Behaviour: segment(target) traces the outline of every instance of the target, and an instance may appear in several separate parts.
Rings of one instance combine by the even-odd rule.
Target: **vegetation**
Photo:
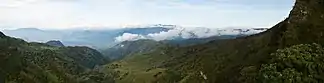
[[[161,49],[156,48],[156,49],[157,50],[146,53],[140,53],[132,55],[126,56],[126,57],[122,59],[111,63],[105,66],[104,70],[111,71],[113,71],[116,75],[114,76],[116,81],[116,82],[123,83],[148,83],[152,82],[157,81],[157,79],[167,74],[163,74],[165,73],[168,73],[165,68],[163,68],[157,67],[161,64],[163,64],[162,62],[167,59],[171,57],[163,53]]]
[[[324,78],[323,68],[324,50],[324,39],[323,35],[324,31],[324,0],[296,0],[296,4],[287,19],[279,23],[267,31],[259,34],[233,39],[214,40],[209,42],[190,46],[178,47],[159,42],[147,40],[143,40],[131,42],[125,42],[118,45],[106,54],[113,56],[124,57],[118,60],[103,66],[98,66],[107,62],[100,53],[92,49],[85,47],[54,47],[38,43],[28,43],[22,40],[8,37],[0,34],[0,80],[7,83],[13,82],[20,83],[24,82],[27,83],[101,83],[113,82],[126,83],[146,83],[150,82],[161,83],[214,83],[218,82],[225,83],[239,83],[243,82],[250,83],[268,83],[323,82]]]
[[[321,82],[320,77],[324,76],[318,75],[321,71],[315,71],[302,66],[297,68],[293,67],[289,68],[286,64],[284,65],[288,67],[281,67],[282,63],[277,62],[277,64],[271,63],[276,56],[284,54],[287,56],[304,57],[309,66],[309,62],[318,63],[317,61],[313,62],[308,60],[308,57],[313,58],[320,58],[318,57],[312,57],[321,52],[313,51],[308,51],[320,45],[324,45],[324,39],[323,35],[324,31],[324,6],[324,0],[296,0],[296,4],[287,19],[279,23],[265,32],[259,34],[233,39],[216,40],[209,42],[197,45],[182,47],[172,47],[165,49],[155,50],[154,52],[150,52],[144,55],[150,55],[149,59],[158,56],[158,55],[154,53],[165,52],[165,56],[168,55],[169,57],[163,60],[160,60],[162,64],[153,64],[159,68],[165,69],[165,71],[177,72],[176,76],[180,79],[172,79],[170,78],[156,79],[161,81],[166,80],[171,80],[171,82],[199,83],[204,82],[212,83],[219,82],[231,83],[248,82],[248,80],[261,79],[256,82],[270,82],[274,80],[273,82],[295,82],[288,79],[289,78],[293,80],[301,79],[306,82],[314,82],[313,78],[317,82]],[[291,54],[288,49],[293,49],[298,47],[300,51],[306,51],[301,53],[306,55]],[[252,77],[261,74],[263,74],[279,78],[269,79]],[[298,58],[296,64],[305,65],[302,59],[300,63]],[[274,53],[279,49],[284,49],[287,48],[286,51],[281,51]],[[297,66],[294,61],[289,65]],[[319,45],[309,45],[316,42]],[[139,61],[148,59],[148,58],[137,60]],[[285,77],[276,76],[274,75],[281,75]],[[127,63],[132,63],[132,61],[127,61]],[[259,70],[264,72],[254,72]],[[138,77],[141,75],[136,75],[134,77]],[[148,63],[140,63],[144,65]],[[312,54],[307,55],[307,52]],[[276,70],[278,72],[273,74]],[[281,79],[287,79],[286,81]],[[168,75],[164,75],[167,76],[172,76]],[[273,53],[273,55],[269,54]],[[315,73],[317,74],[310,74]]]
[[[160,47],[162,47],[166,45],[165,43],[160,42],[152,40],[148,40],[142,39],[144,40],[130,41],[125,41],[118,44],[111,48],[100,51],[105,55],[107,56],[105,57],[112,58],[110,59],[116,60],[124,58],[126,56],[139,53],[143,53],[152,51]]]
[[[324,48],[321,46],[317,44],[299,44],[301,45],[296,45],[288,48],[282,49],[277,50],[277,52],[271,54],[272,58],[268,63],[264,64],[263,63],[259,70],[256,67],[250,66],[242,69],[241,74],[242,74],[242,78],[248,83],[252,83],[253,82],[258,83],[262,82],[267,83],[309,83],[324,82],[323,76],[324,76],[323,70],[324,68]]]
[[[103,59],[101,54],[92,49],[88,48],[72,47],[55,47],[40,43],[28,43],[22,40],[4,36],[0,38],[0,46],[1,50],[0,51],[0,82],[3,83],[78,83],[82,82],[87,81],[87,83],[98,83],[96,82],[91,82],[97,80],[90,77],[93,77],[91,73],[95,73],[96,72],[91,72],[94,65],[106,64],[107,60]],[[101,79],[108,79],[111,77],[105,76],[100,76]],[[88,74],[82,74],[84,73],[90,73]]]

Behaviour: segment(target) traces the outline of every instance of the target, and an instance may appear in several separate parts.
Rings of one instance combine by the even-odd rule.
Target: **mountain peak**
[[[322,0],[296,0],[295,6],[294,7],[290,13],[289,17],[284,21],[284,26],[280,28],[284,30],[282,33],[283,34],[282,43],[285,47],[287,45],[289,46],[302,43],[318,43],[324,45],[324,38],[323,40],[324,32],[324,23],[323,25],[324,19],[324,1]]]
[[[53,40],[51,41],[46,42],[47,45],[60,47],[64,47],[64,44],[60,41]]]
[[[301,22],[311,20],[319,19],[323,19],[324,17],[323,12],[324,14],[324,1],[322,0],[296,0],[295,6],[294,7],[290,14],[289,22]]]
[[[0,31],[0,38],[7,36],[6,35]]]

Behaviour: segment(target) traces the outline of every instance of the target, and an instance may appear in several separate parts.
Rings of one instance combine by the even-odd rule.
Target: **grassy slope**
[[[268,61],[271,58],[269,54],[280,48],[284,48],[290,46],[298,44],[314,43],[318,43],[324,46],[324,39],[323,35],[324,31],[324,1],[320,0],[296,0],[296,4],[287,19],[281,22],[273,27],[269,30],[265,32],[251,36],[234,39],[222,40],[214,41],[204,44],[187,47],[171,49],[163,50],[166,51],[166,55],[171,56],[164,60],[157,60],[162,62],[164,64],[154,64],[159,68],[166,69],[165,71],[181,72],[179,77],[183,80],[176,79],[172,79],[168,78],[168,75],[165,75],[156,79],[156,81],[164,81],[169,80],[178,82],[193,83],[208,82],[212,83],[219,82],[242,82],[238,79],[240,76],[240,72],[243,67],[252,65],[257,67],[261,64]],[[135,58],[135,61],[126,61],[121,64],[125,65],[127,63],[125,67],[123,65],[121,69],[128,68],[132,68],[136,70],[136,66],[150,68],[141,64],[148,64],[147,62],[141,63],[144,60],[148,59],[148,57],[143,59],[139,58]],[[147,54],[151,59],[159,55],[152,53]],[[130,76],[129,78],[137,77],[141,77],[141,75]],[[137,72],[144,72],[142,70]],[[206,75],[206,79],[205,80],[204,75]],[[127,79],[128,81],[133,79]]]

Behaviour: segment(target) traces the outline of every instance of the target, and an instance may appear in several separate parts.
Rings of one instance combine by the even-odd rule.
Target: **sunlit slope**
[[[153,66],[158,65],[156,69],[157,72],[163,71],[167,71],[176,72],[174,75],[162,72],[163,76],[156,79],[152,79],[148,78],[149,82],[164,81],[192,83],[206,82],[210,83],[221,82],[229,83],[244,82],[241,78],[242,76],[241,72],[244,67],[250,66],[254,66],[259,68],[261,64],[267,63],[274,56],[270,56],[270,54],[276,52],[276,50],[288,47],[295,45],[304,44],[308,44],[317,43],[324,46],[324,39],[323,35],[324,31],[324,1],[320,0],[296,0],[296,3],[288,18],[274,26],[270,29],[265,32],[258,34],[245,37],[241,37],[236,39],[217,40],[203,44],[196,45],[187,47],[173,47],[173,49],[162,49],[165,53],[165,58],[157,59],[161,57],[155,57],[160,55],[161,50],[156,51],[144,54],[149,57],[144,58],[140,58],[141,56],[133,57],[130,61],[128,57],[114,64],[122,64],[120,68],[116,68],[116,70],[120,70],[131,69],[135,71],[130,75],[126,75],[126,79],[120,81],[125,82],[130,82],[135,79],[136,81],[142,78],[141,74],[133,74],[134,73],[143,73],[146,68],[150,68],[152,65],[146,66],[153,62],[146,62],[149,58],[155,58],[152,60],[162,61],[157,64]],[[179,79],[167,78],[172,76],[179,78]],[[151,76],[154,74],[145,74],[145,76],[149,75]],[[143,53],[138,55],[144,55]],[[139,69],[141,71],[136,71]],[[137,81],[139,83],[142,81]]]

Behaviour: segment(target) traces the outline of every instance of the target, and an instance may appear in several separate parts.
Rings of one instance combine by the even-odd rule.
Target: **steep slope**
[[[82,82],[91,83],[98,81],[101,78],[104,83],[104,81],[113,82],[113,80],[109,78],[109,75],[99,76],[101,74],[93,74],[99,71],[92,71],[93,65],[97,65],[104,64],[107,60],[96,56],[103,56],[97,52],[95,53],[90,53],[95,51],[91,49],[83,49],[83,48],[76,50],[71,50],[67,51],[66,49],[75,49],[75,47],[66,48],[64,47],[55,47],[49,46],[45,44],[39,43],[28,43],[22,40],[5,36],[0,38],[0,49],[1,47],[0,54],[0,82],[3,83],[12,83],[10,82],[17,83],[78,83]],[[76,59],[79,57],[86,57],[80,60]],[[82,73],[88,73],[85,75]],[[89,55],[94,54],[96,55]]]
[[[6,36],[1,32],[0,31],[0,36],[1,38]]]
[[[294,45],[303,44],[317,43],[324,46],[324,39],[323,35],[324,31],[324,0],[296,0],[295,5],[288,18],[266,31],[259,34],[233,39],[217,40],[213,41],[203,44],[186,47],[179,48],[175,47],[167,49],[160,50],[146,54],[145,55],[151,56],[141,60],[152,58],[158,56],[165,55],[172,56],[162,60],[156,60],[164,62],[153,65],[156,66],[152,69],[166,69],[163,71],[168,71],[178,72],[180,73],[175,75],[175,76],[181,79],[172,79],[172,75],[165,72],[157,73],[158,74],[162,74],[162,76],[154,79],[156,83],[157,82],[171,82],[194,83],[199,83],[203,82],[214,83],[219,82],[224,83],[230,83],[245,82],[240,79],[241,75],[241,72],[244,67],[253,66],[260,68],[260,65],[268,62],[272,58],[269,54],[274,52],[278,49],[289,47]],[[139,77],[135,75],[134,77]]]
[[[116,82],[119,83],[147,83],[156,82],[156,80],[162,76],[167,75],[172,75],[166,77],[172,77],[168,80],[177,79],[181,77],[177,74],[172,74],[175,72],[169,71],[165,68],[157,68],[160,66],[168,59],[172,57],[168,55],[166,49],[170,50],[174,49],[174,48],[167,45],[161,46],[163,45],[160,46],[155,48],[150,50],[150,51],[134,53],[127,56],[126,56],[120,60],[115,61],[104,66],[102,70],[107,71],[109,71],[115,73],[114,76]],[[161,82],[164,83],[172,83],[172,81],[168,82]],[[168,73],[169,74],[164,74],[164,73]]]
[[[83,66],[90,68],[94,68],[96,66],[102,65],[106,63],[108,63],[109,58],[104,58],[104,56],[99,52],[91,48],[87,47],[75,46],[77,47],[70,47],[62,48],[62,50],[61,50],[64,54],[65,55],[71,58],[77,63],[81,64]]]
[[[324,56],[324,50],[322,46],[317,44],[298,44],[300,45],[296,45],[282,49],[278,49],[276,52],[272,53],[271,54],[272,59],[270,60],[266,63],[262,64],[260,68],[258,68],[255,66],[248,66],[244,67],[241,71],[241,75],[242,75],[240,78],[242,82],[249,83],[261,83],[259,82],[275,83],[320,83],[324,82],[323,76],[324,62],[323,60]]]
[[[296,0],[296,3],[288,18],[265,32],[258,34],[246,37],[236,39],[216,41],[205,44],[184,48],[179,51],[184,50],[181,56],[175,59],[171,59],[166,66],[172,69],[177,70],[180,72],[185,70],[185,74],[189,75],[193,74],[191,83],[196,80],[204,81],[213,83],[216,82],[240,82],[239,78],[241,69],[244,66],[254,65],[258,67],[261,64],[265,62],[270,58],[272,58],[268,56],[273,52],[279,48],[283,48],[289,46],[298,44],[317,43],[323,45],[324,39],[323,35],[324,29],[324,0]],[[202,73],[207,77],[203,79]],[[179,53],[175,53],[173,54],[179,55]]]

